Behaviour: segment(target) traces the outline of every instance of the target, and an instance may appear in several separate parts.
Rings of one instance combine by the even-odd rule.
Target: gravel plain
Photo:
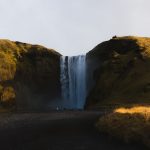
[[[0,115],[0,150],[144,150],[143,147],[138,146],[133,144],[134,145],[127,145],[115,140],[113,140],[106,136],[100,134],[96,129],[94,125],[97,119],[103,114],[98,111],[53,111],[51,112],[46,112],[42,113],[38,112],[34,113],[25,112],[21,113],[4,113]]]

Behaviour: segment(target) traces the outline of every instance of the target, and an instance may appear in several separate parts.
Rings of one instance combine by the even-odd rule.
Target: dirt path
[[[5,150],[136,150],[141,149],[139,146],[138,148],[134,145],[127,145],[113,141],[106,137],[102,136],[98,133],[94,127],[94,123],[101,114],[100,112],[75,112],[72,111],[68,112],[60,112],[38,113],[32,113],[10,114],[2,114],[0,117],[0,149]]]

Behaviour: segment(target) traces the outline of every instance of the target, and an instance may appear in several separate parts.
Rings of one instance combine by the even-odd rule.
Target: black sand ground
[[[67,111],[65,112],[59,112],[37,113],[30,113],[0,114],[0,150],[144,150],[144,148],[136,145],[127,145],[114,140],[113,141],[106,137],[99,134],[95,128],[94,123],[102,113],[98,112]]]

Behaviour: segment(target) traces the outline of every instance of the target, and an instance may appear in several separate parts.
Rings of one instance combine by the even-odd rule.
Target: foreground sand
[[[101,117],[102,113],[100,112],[93,112],[68,111],[64,112],[58,112],[36,113],[30,113],[0,114],[0,149],[5,150],[99,150],[137,150],[142,148],[134,145],[128,145],[114,141],[110,140],[110,139],[99,134],[95,128],[94,124],[100,115]]]

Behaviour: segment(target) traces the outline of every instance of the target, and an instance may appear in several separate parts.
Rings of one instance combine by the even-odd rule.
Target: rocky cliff
[[[150,101],[150,38],[134,37],[129,36],[127,37],[114,37],[108,41],[106,41],[98,45],[92,50],[87,54],[87,61],[90,67],[88,67],[88,72],[92,71],[95,82],[93,88],[91,89],[87,99],[86,108],[92,108],[97,107],[103,104],[116,104],[149,103]],[[98,66],[96,67],[92,64],[97,64]]]
[[[7,40],[0,40],[0,103],[1,107],[14,107],[18,109],[25,109],[29,110],[40,109],[45,109],[48,107],[50,101],[55,101],[60,95],[60,84],[59,77],[60,73],[59,62],[60,54],[55,51],[51,49],[48,49],[42,46],[37,45],[33,45],[19,42],[14,42]]]

